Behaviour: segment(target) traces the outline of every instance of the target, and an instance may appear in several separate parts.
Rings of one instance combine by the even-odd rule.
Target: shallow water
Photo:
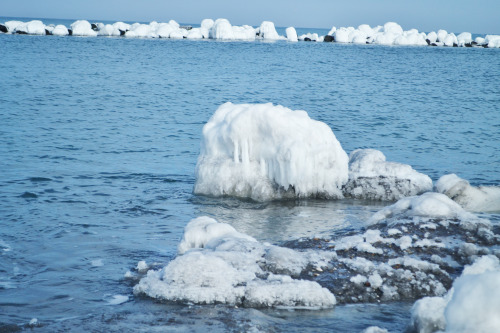
[[[363,228],[366,220],[386,203],[306,200],[277,203],[257,203],[227,198],[217,199],[192,195],[194,172],[203,125],[223,102],[246,103],[269,102],[307,111],[312,118],[328,123],[347,153],[357,148],[374,148],[383,151],[388,160],[406,163],[435,180],[451,171],[475,185],[500,184],[500,49],[488,49],[362,46],[325,43],[296,43],[232,42],[0,35],[0,297],[0,326],[22,327],[35,317],[46,331],[65,331],[80,327],[90,331],[157,330],[206,331],[244,331],[253,327],[269,331],[321,331],[356,332],[374,324],[398,332],[408,323],[410,303],[343,305],[327,311],[299,311],[236,309],[220,306],[184,306],[156,303],[150,299],[132,296],[132,283],[123,277],[140,260],[163,265],[173,258],[185,224],[194,216],[209,215],[261,240],[277,244],[302,237],[329,235]],[[109,305],[113,295],[129,295],[128,303]],[[499,214],[482,214],[498,223]]]

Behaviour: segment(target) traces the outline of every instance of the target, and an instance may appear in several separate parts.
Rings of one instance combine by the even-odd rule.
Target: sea
[[[360,332],[371,325],[403,333],[410,320],[411,301],[341,304],[326,310],[263,309],[165,302],[132,294],[135,283],[124,276],[142,261],[162,267],[175,258],[185,225],[196,216],[209,216],[261,241],[281,246],[298,239],[333,236],[347,232],[362,232],[370,216],[390,203],[353,200],[294,200],[262,202],[232,198],[212,198],[193,194],[195,168],[200,151],[203,126],[222,103],[271,103],[309,112],[309,116],[330,126],[346,153],[362,147],[381,150],[389,160],[406,164],[436,180],[452,172],[476,185],[500,185],[500,49],[362,45],[304,42],[234,42],[206,40],[130,39],[115,37],[62,37],[0,34],[0,331],[81,332],[258,332]],[[500,213],[478,213],[496,225],[500,224]],[[298,33],[315,32],[323,36],[329,29],[298,29]],[[42,19],[46,23],[70,25],[73,21]]]

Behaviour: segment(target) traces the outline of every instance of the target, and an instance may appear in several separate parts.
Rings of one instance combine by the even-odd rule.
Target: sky
[[[287,27],[287,26],[317,28],[327,28],[345,26],[357,26],[361,24],[368,24],[372,26],[381,25],[389,21],[397,22],[406,30],[413,28],[427,32],[442,29],[458,33],[465,31],[483,34],[500,34],[500,0],[478,0],[474,1],[456,0],[331,0],[253,0],[249,1],[225,0],[89,0],[82,1],[64,0],[22,0],[12,1],[2,0],[0,6],[0,16],[75,19],[148,22],[153,20],[163,22],[173,19],[181,23],[198,23],[205,18],[228,18],[233,25],[247,25],[258,26],[264,20],[273,21],[276,26]]]

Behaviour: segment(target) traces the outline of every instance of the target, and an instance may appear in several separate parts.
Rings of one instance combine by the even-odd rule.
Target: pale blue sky
[[[88,0],[82,1],[64,0],[22,0],[12,1],[2,0],[0,6],[0,16],[37,17],[99,20],[148,21],[167,21],[171,19],[184,23],[198,23],[204,18],[226,18],[236,25],[247,24],[257,26],[264,20],[271,20],[278,26],[286,26],[328,28],[332,26],[356,26],[360,24],[381,25],[388,21],[394,21],[402,25],[405,30],[416,28],[421,31],[443,29],[453,32],[463,32],[500,34],[500,0],[478,0],[474,1],[456,0],[354,0],[337,1],[319,0],[252,0],[248,1],[210,0],[197,1],[191,0],[178,0],[174,1],[160,0]]]

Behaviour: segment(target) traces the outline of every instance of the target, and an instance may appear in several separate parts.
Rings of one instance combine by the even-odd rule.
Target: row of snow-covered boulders
[[[167,23],[159,23],[154,21],[148,24],[117,22],[113,24],[93,23],[83,20],[79,20],[72,23],[69,29],[63,25],[45,25],[42,21],[34,20],[29,22],[11,21],[0,24],[0,32],[15,34],[68,36],[67,35],[92,37],[97,36],[116,36],[148,38],[196,39],[239,40],[251,41],[256,40],[283,40],[292,42],[301,41],[348,43],[358,44],[401,45],[421,45],[467,47],[500,47],[500,35],[489,35],[472,39],[472,33],[464,32],[458,35],[442,30],[428,33],[420,32],[416,29],[404,31],[400,25],[391,21],[381,26],[371,27],[365,24],[361,25],[357,28],[349,27],[332,28],[326,36],[320,36],[316,33],[309,33],[298,36],[294,27],[287,27],[284,37],[278,34],[273,22],[265,21],[257,28],[248,25],[234,26],[226,19],[204,19],[199,27],[181,26],[176,21],[171,20]]]

